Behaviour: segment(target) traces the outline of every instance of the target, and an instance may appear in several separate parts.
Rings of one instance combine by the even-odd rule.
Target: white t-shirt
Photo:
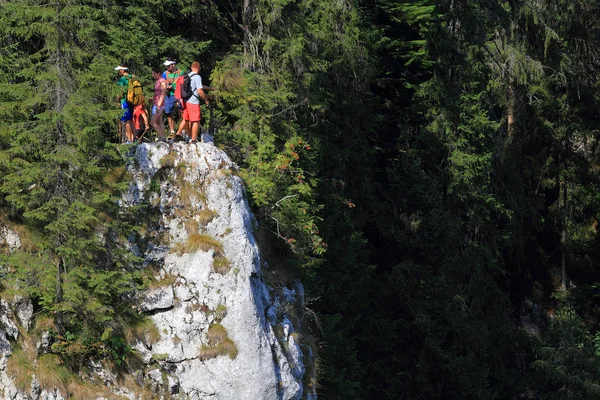
[[[198,98],[197,89],[203,87],[202,82],[201,76],[192,72],[191,72],[187,75],[191,76],[191,88],[194,95],[191,96],[187,101],[187,103],[192,104],[200,104],[200,99]]]

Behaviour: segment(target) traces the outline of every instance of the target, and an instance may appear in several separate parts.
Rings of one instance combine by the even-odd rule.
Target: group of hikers
[[[189,144],[197,143],[201,117],[200,101],[209,106],[209,100],[204,90],[200,73],[201,66],[199,62],[191,63],[189,72],[184,73],[179,70],[174,59],[167,58],[163,65],[167,68],[164,72],[159,67],[152,68],[152,76],[155,81],[151,107],[151,115],[149,121],[145,100],[140,82],[130,71],[126,64],[121,64],[114,68],[119,75],[118,84],[121,88],[121,92],[116,99],[124,113],[120,120],[125,129],[126,144],[132,143],[136,140],[141,141],[145,134],[151,126],[157,134],[157,141],[165,142],[168,140],[172,142],[184,140],[183,133],[187,132],[190,136]],[[164,113],[167,117],[170,133],[169,137],[165,138],[165,128],[163,120]],[[181,112],[182,119],[175,131],[175,114]],[[122,135],[120,127],[118,134]]]

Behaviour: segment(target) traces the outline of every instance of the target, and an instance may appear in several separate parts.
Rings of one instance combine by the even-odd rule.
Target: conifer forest
[[[118,368],[127,368],[132,351],[125,338],[129,326],[145,326],[144,314],[131,305],[136,291],[148,287],[151,277],[124,243],[144,229],[151,205],[120,209],[118,200],[129,182],[125,166],[131,145],[121,144],[116,66],[124,62],[141,81],[147,98],[152,98],[152,69],[171,56],[183,71],[198,60],[212,108],[202,105],[204,130],[210,123],[215,142],[238,166],[256,222],[255,232],[263,260],[275,269],[278,282],[301,280],[306,291],[304,342],[315,356],[316,392],[321,399],[425,400],[430,399],[600,399],[600,19],[600,0],[121,0],[0,0],[0,223],[20,233],[22,246],[18,251],[0,251],[0,297],[25,296],[32,299],[37,323],[50,325],[57,340],[51,351],[62,367],[78,372],[90,357],[109,359]]]

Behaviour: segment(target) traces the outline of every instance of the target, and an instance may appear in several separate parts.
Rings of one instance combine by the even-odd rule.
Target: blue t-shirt
[[[191,72],[187,75],[191,76],[191,87],[193,95],[187,100],[187,103],[192,104],[200,104],[200,99],[198,94],[197,93],[197,89],[202,89],[203,85],[202,86],[202,81],[200,75]]]

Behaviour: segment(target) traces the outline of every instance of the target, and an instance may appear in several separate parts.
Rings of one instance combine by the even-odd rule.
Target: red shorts
[[[190,122],[199,122],[201,118],[200,104],[192,104],[185,102],[183,104],[183,119]]]

